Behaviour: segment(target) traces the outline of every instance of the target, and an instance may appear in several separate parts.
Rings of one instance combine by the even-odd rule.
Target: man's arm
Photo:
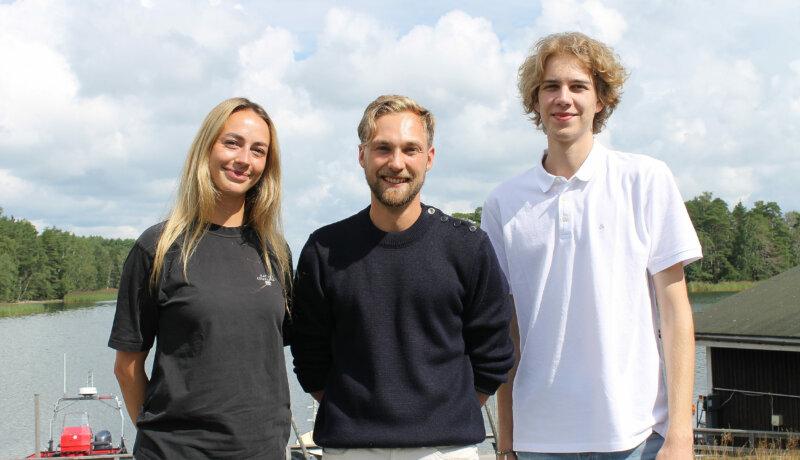
[[[117,351],[114,367],[114,373],[119,384],[128,413],[134,425],[135,425],[142,408],[145,396],[146,387],[149,381],[145,372],[144,365],[148,352],[135,352]]]
[[[520,356],[520,344],[519,331],[515,308],[514,308],[510,325],[510,333],[514,347],[515,358],[514,365],[509,373],[507,382],[500,386],[497,392],[498,416],[498,431],[497,452],[509,452],[498,456],[499,460],[506,459],[515,459],[516,455],[513,451],[513,413],[512,409],[513,405],[513,387],[515,375],[519,364]],[[511,304],[513,305],[513,296]]]
[[[479,235],[482,239],[479,243],[473,265],[472,281],[469,285],[470,293],[463,307],[462,315],[463,333],[466,353],[469,357],[472,368],[475,388],[480,402],[482,394],[487,396],[495,393],[500,385],[506,381],[508,372],[513,365],[514,351],[509,334],[509,325],[513,309],[507,284],[498,263],[489,239],[481,231]]]
[[[659,459],[693,458],[693,434],[691,410],[694,378],[694,368],[695,346],[691,304],[688,299],[682,263],[678,263],[656,274],[653,278],[660,312],[660,326],[666,370],[668,401],[669,425],[664,444],[658,455]]]
[[[293,332],[291,350],[294,360],[294,369],[300,384],[304,391],[311,394],[317,401],[321,401],[332,359],[331,341],[332,331],[332,320],[321,279],[321,261],[315,247],[314,241],[311,237],[303,249],[298,262],[293,290],[292,314]]]

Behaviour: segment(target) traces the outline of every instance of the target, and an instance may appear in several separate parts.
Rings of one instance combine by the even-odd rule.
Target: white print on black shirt
[[[262,274],[257,277],[258,282],[259,281],[263,281],[265,286],[271,286],[272,282],[276,281],[276,278],[271,274]]]

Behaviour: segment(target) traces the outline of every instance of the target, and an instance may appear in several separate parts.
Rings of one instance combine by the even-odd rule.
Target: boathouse
[[[697,344],[706,348],[706,372],[710,394],[707,399],[706,421],[709,428],[800,432],[800,265],[771,278],[760,282],[751,288],[722,300],[695,314],[695,333]]]

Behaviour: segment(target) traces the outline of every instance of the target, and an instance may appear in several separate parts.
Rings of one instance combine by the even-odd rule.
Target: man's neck
[[[220,197],[213,212],[211,220],[211,223],[225,227],[240,227],[243,223],[245,211],[244,204],[244,198],[238,199],[227,199],[224,197]]]
[[[593,136],[588,136],[570,144],[565,144],[561,143],[556,140],[548,138],[548,145],[547,156],[543,163],[545,170],[552,175],[564,177],[568,179],[572,177],[578,170],[588,156],[593,146]]]
[[[402,207],[388,207],[380,203],[373,195],[371,203],[369,214],[371,221],[376,227],[385,232],[401,232],[411,227],[418,219],[422,211],[419,195],[406,205]]]

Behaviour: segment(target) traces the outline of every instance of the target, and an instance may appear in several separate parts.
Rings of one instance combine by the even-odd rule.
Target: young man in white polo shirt
[[[695,350],[691,309],[685,286],[683,266],[702,257],[699,242],[671,173],[663,162],[649,157],[614,151],[593,140],[617,105],[626,73],[611,49],[581,33],[554,34],[541,40],[520,68],[519,85],[525,109],[547,136],[548,146],[534,167],[494,189],[483,207],[482,225],[492,242],[514,298],[518,331],[514,333],[519,362],[498,394],[500,414],[499,448],[504,458],[586,458],[586,452],[602,458],[689,458],[693,457],[691,409]]]

